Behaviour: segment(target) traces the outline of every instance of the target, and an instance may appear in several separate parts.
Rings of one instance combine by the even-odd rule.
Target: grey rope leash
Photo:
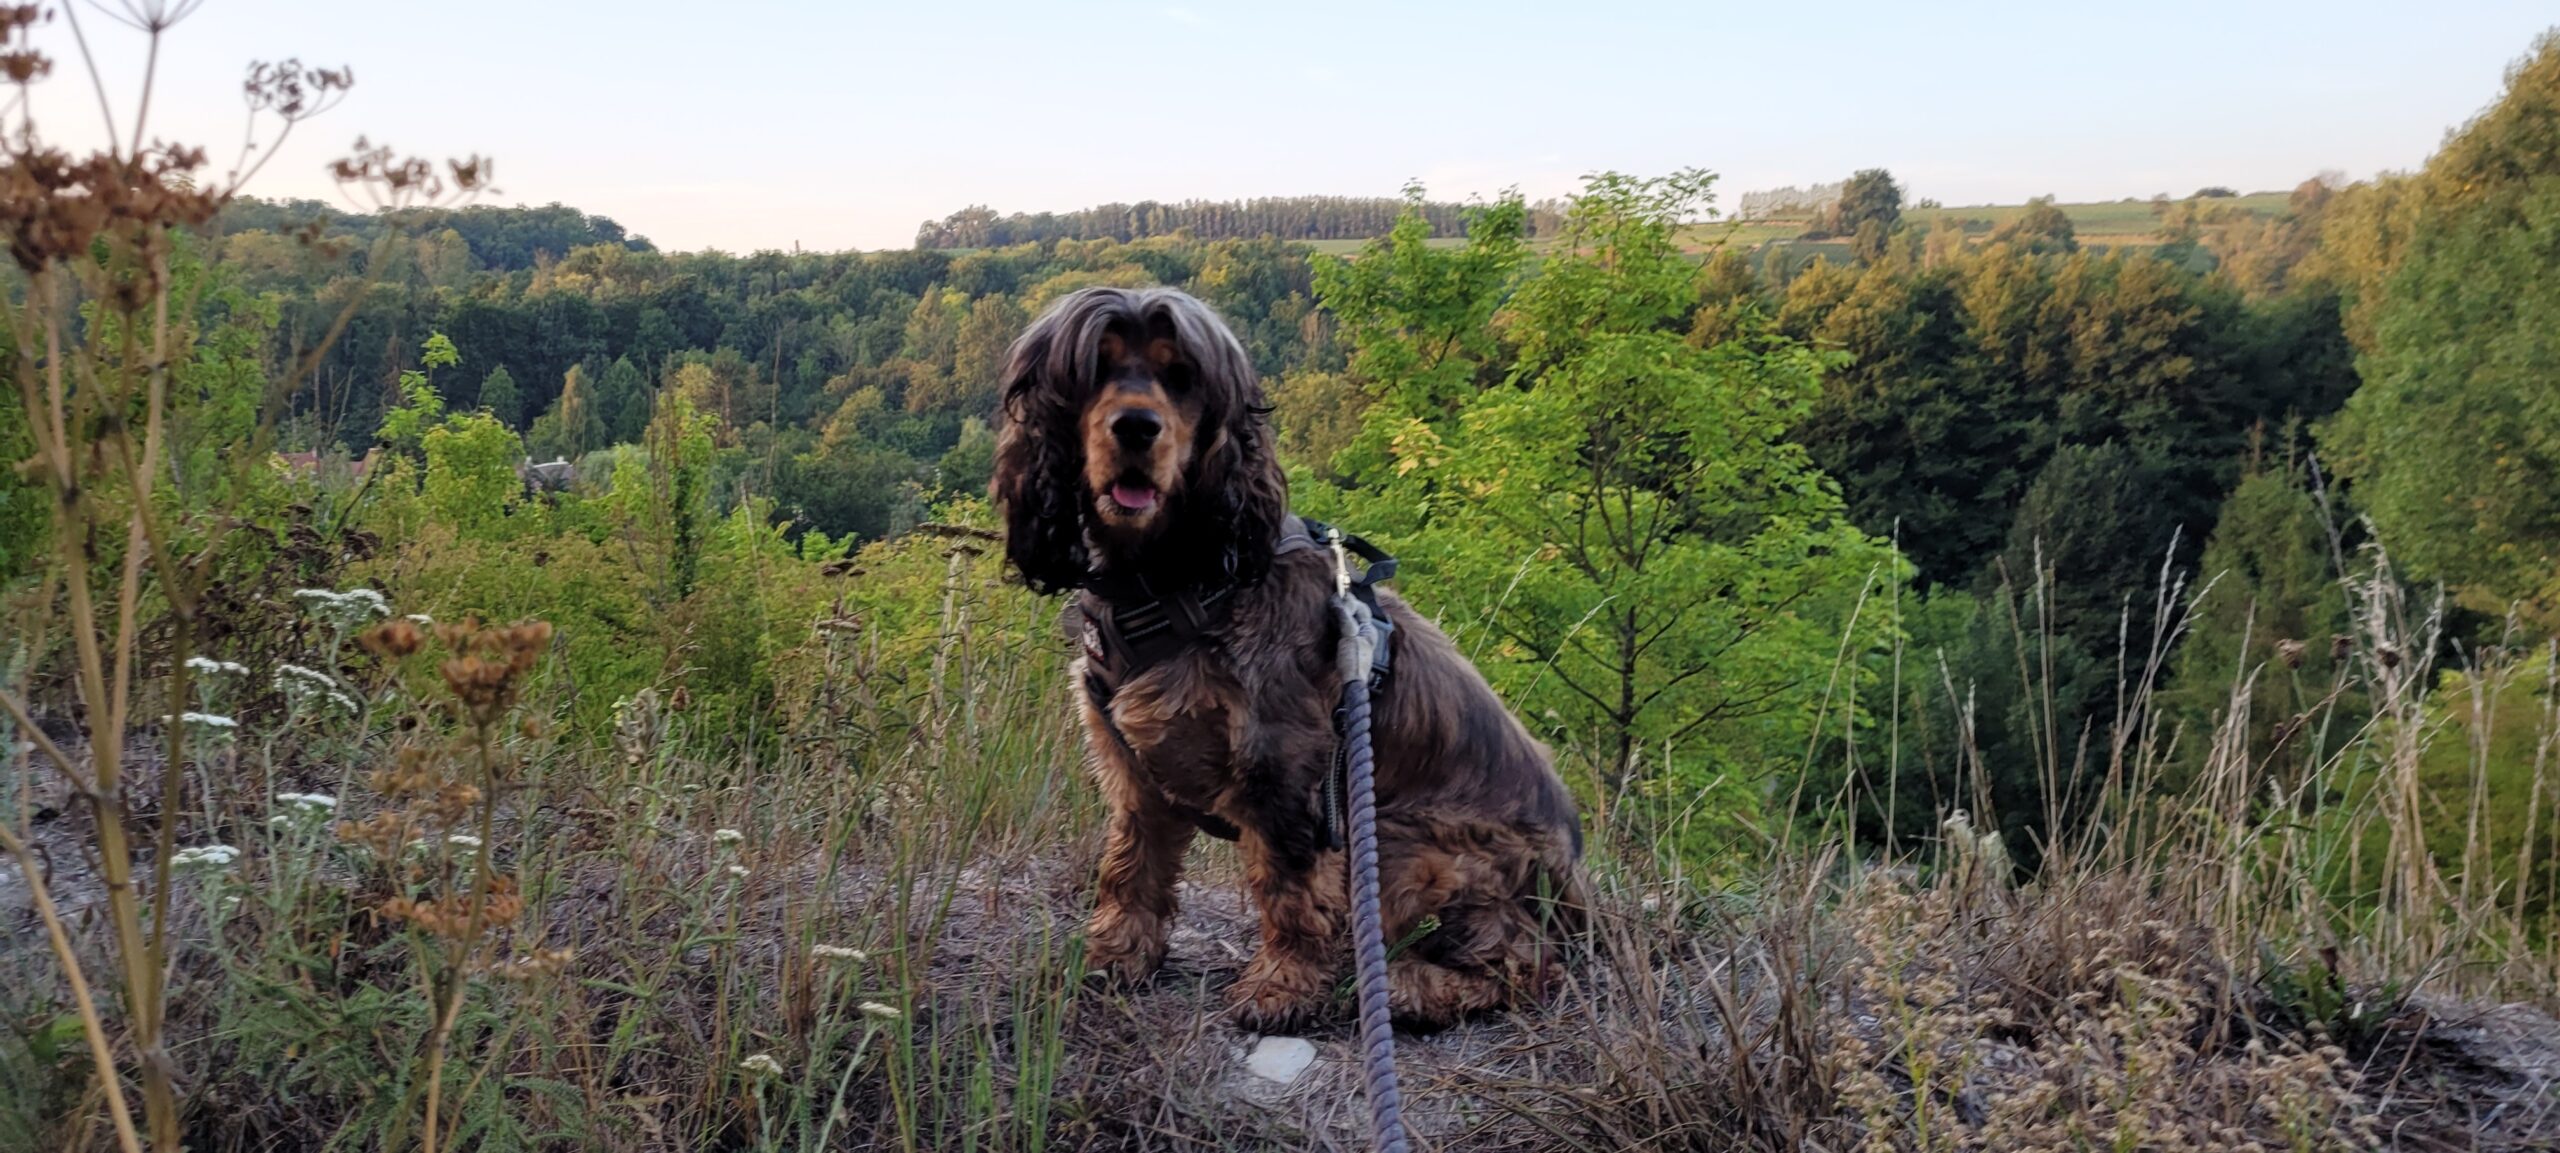
[[[1354,946],[1356,956],[1362,1068],[1370,1109],[1373,1146],[1382,1153],[1407,1153],[1409,1146],[1402,1118],[1389,1002],[1388,969],[1381,910],[1369,681],[1377,635],[1367,607],[1351,594],[1351,566],[1338,531],[1327,532],[1336,570],[1335,594],[1332,601],[1340,639],[1336,661],[1342,678],[1344,722],[1340,739],[1345,750]]]

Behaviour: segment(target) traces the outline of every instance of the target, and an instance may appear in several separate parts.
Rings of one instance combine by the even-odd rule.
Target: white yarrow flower
[[[812,946],[811,952],[814,958],[828,960],[841,960],[859,962],[868,961],[867,953],[857,948],[823,944]]]
[[[342,692],[335,679],[324,672],[293,664],[280,664],[274,674],[273,685],[287,700],[290,707],[299,710],[316,701],[326,701],[329,705],[351,714],[358,711],[355,701]]]
[[[744,878],[750,875],[750,870],[746,866],[739,864],[732,864],[727,867],[727,872],[734,878]]]
[[[750,1056],[741,1061],[739,1068],[745,1072],[762,1076],[780,1076],[784,1070],[776,1059],[768,1054],[759,1053]]]
[[[215,844],[181,849],[172,855],[171,866],[178,871],[212,876],[226,872],[238,858],[240,850],[230,845]]]
[[[733,828],[718,828],[712,834],[712,838],[715,843],[722,846],[735,846],[741,844],[745,838],[742,832]]]
[[[344,592],[317,588],[296,589],[292,595],[303,603],[311,614],[340,631],[362,627],[376,618],[391,616],[391,606],[379,591],[366,588],[351,589]]]
[[[239,728],[236,720],[229,716],[196,712],[182,712],[179,718],[182,724],[207,731],[207,735],[230,732]]]
[[[901,1010],[878,1001],[865,1001],[858,1006],[858,1010],[865,1015],[881,1020],[896,1020],[902,1016]]]
[[[482,839],[474,835],[457,833],[447,836],[447,843],[455,847],[465,849],[477,849],[483,846]]]
[[[214,660],[200,656],[192,656],[185,663],[189,670],[206,676],[237,675],[245,675],[248,670],[245,666],[236,662]]]
[[[337,808],[338,800],[334,796],[314,793],[310,794],[289,792],[276,794],[275,800],[281,811],[270,817],[269,827],[281,830],[297,828],[317,828],[326,824]]]

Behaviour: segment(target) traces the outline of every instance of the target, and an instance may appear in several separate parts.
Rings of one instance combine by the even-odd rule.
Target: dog
[[[1347,876],[1333,800],[1337,735],[1333,556],[1295,516],[1249,355],[1209,305],[1174,289],[1087,288],[1060,299],[1010,349],[991,495],[1004,520],[1006,561],[1031,590],[1074,597],[1065,616],[1085,643],[1070,672],[1091,766],[1110,814],[1085,952],[1090,971],[1127,984],[1143,981],[1164,962],[1185,850],[1202,831],[1237,841],[1259,917],[1259,947],[1230,991],[1237,1022],[1268,1033],[1325,1015],[1349,956]],[[1376,692],[1373,727],[1382,904],[1395,1018],[1428,1029],[1541,997],[1559,974],[1562,948],[1585,918],[1579,814],[1549,755],[1438,628],[1382,589],[1377,604],[1391,626],[1390,670]]]

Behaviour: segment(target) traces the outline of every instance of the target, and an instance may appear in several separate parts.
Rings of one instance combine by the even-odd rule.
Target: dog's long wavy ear
[[[1267,418],[1269,411],[1248,354],[1220,319],[1203,304],[1187,296],[1169,292],[1162,297],[1164,311],[1204,393],[1202,444],[1191,488],[1202,515],[1185,519],[1188,524],[1210,526],[1199,545],[1209,552],[1201,561],[1228,580],[1243,584],[1257,583],[1268,573],[1284,516],[1288,515],[1288,492]]]
[[[1079,420],[1083,394],[1091,388],[1089,356],[1078,355],[1076,346],[1081,338],[1073,296],[1035,322],[1012,347],[1003,378],[1000,433],[989,494],[1006,523],[1006,555],[1029,589],[1045,595],[1080,587],[1089,580],[1089,556],[1084,538],[1086,503],[1081,496]]]

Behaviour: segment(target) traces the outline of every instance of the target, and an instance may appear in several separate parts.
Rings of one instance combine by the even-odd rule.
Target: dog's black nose
[[[1111,428],[1115,439],[1125,448],[1134,450],[1147,448],[1157,439],[1163,428],[1162,419],[1153,411],[1141,408],[1133,408],[1124,411],[1114,418]]]

